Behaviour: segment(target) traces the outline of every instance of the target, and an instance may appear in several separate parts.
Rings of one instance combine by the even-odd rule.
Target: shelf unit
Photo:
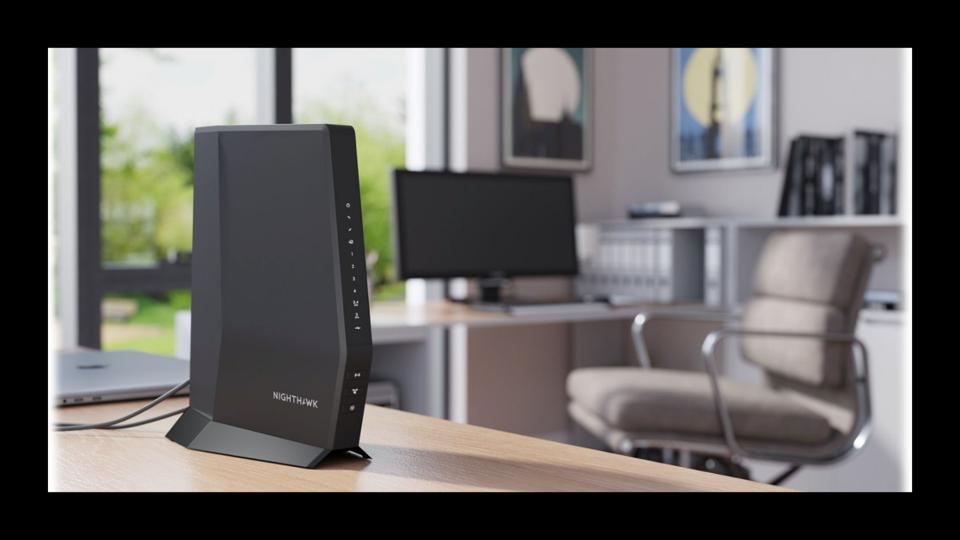
[[[688,217],[633,220],[611,220],[598,222],[596,226],[601,230],[623,232],[641,229],[718,229],[722,239],[721,253],[723,270],[722,305],[733,312],[738,311],[740,305],[750,293],[753,281],[753,269],[767,236],[776,230],[791,229],[854,230],[872,243],[883,247],[887,254],[874,268],[869,287],[874,289],[897,290],[903,295],[902,284],[903,271],[902,266],[903,238],[906,227],[902,217],[895,215],[840,215],[836,216],[807,216],[766,218],[760,217]]]
[[[904,223],[901,217],[896,215],[838,215],[834,216],[798,216],[766,218],[762,217],[697,217],[659,218],[628,220],[607,220],[596,223],[602,227],[623,228],[702,228],[710,226],[728,226],[774,228],[805,228],[810,227],[841,228],[903,227]]]

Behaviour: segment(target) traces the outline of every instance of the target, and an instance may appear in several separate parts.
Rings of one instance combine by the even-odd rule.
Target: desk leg
[[[456,324],[449,327],[448,354],[449,365],[448,378],[448,418],[453,421],[461,423],[468,423],[468,413],[467,409],[468,399],[468,344],[467,327],[463,324]]]
[[[374,351],[370,377],[374,380],[385,380],[394,382],[399,388],[399,406],[403,410],[440,418],[447,418],[445,399],[447,383],[444,328],[440,327],[414,329],[409,332],[390,334],[374,332]]]
[[[429,329],[426,344],[427,354],[429,405],[430,415],[439,418],[448,418],[448,413],[446,401],[447,395],[447,379],[446,342],[446,330],[442,327],[433,327]]]

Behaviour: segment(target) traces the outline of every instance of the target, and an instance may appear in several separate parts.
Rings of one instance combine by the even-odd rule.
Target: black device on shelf
[[[191,449],[312,468],[332,452],[347,452],[369,458],[358,446],[372,355],[360,195],[354,129],[348,126],[318,125],[269,125],[265,126],[224,126],[197,128],[195,140],[194,247],[192,265],[192,290],[190,406],[167,434],[167,438]]]
[[[516,276],[578,275],[578,263],[575,242],[575,212],[572,180],[571,176],[547,176],[526,174],[396,170],[393,175],[394,243],[397,274],[399,278],[443,278],[466,277],[480,278],[481,303],[498,303],[502,301],[500,289],[505,279]]]
[[[675,201],[658,201],[656,202],[648,202],[632,203],[627,205],[627,215],[628,219],[663,218],[681,217],[681,208],[679,202]]]
[[[844,169],[844,139],[835,137],[799,136],[791,141],[778,214],[782,216],[835,215],[844,213]]]

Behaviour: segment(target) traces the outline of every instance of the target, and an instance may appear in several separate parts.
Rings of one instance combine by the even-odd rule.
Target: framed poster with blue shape
[[[776,50],[768,48],[672,48],[671,98],[672,104],[671,143],[671,165],[675,172],[696,172],[733,169],[772,168],[776,166]]]
[[[591,167],[592,153],[592,50],[583,48],[503,48],[501,56],[501,157],[504,167],[552,170],[586,171]]]

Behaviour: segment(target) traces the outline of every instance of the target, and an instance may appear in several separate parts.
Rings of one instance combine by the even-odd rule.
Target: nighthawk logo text
[[[310,407],[318,408],[318,400],[304,398],[296,395],[275,391],[272,393],[273,399],[288,403]]]

